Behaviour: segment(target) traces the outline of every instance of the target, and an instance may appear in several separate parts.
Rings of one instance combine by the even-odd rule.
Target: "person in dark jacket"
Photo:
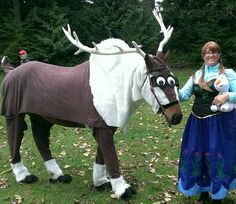
[[[20,49],[19,54],[21,60],[21,64],[26,63],[30,61],[28,58],[28,54],[26,50],[21,50]]]
[[[1,68],[0,68],[3,72],[5,77],[10,71],[12,71],[15,67],[11,65],[10,61],[8,56],[3,56],[2,60],[1,61]],[[21,60],[21,64],[22,64],[26,63],[30,61],[28,57],[27,51],[25,50],[21,50],[20,49],[19,54]]]

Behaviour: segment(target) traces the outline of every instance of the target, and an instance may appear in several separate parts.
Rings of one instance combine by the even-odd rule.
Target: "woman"
[[[221,60],[221,50],[219,45],[215,42],[209,41],[202,48],[202,57],[204,61],[204,65],[191,77],[180,91],[180,101],[187,101],[192,95],[196,96],[192,107],[192,111],[188,119],[183,136],[180,156],[178,190],[187,196],[200,194],[197,204],[202,204],[210,202],[213,203],[221,203],[230,189],[236,188],[236,111],[226,112],[212,112],[210,108],[212,104],[219,106],[223,104],[227,101],[236,103],[236,73],[231,69],[225,69]],[[223,94],[219,94],[214,87],[214,82],[219,74],[225,74],[229,81],[230,85],[229,92]]]

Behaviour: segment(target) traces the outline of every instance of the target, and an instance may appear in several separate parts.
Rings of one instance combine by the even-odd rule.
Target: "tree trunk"
[[[143,5],[143,17],[144,21],[149,18],[152,14],[152,11],[154,7],[154,1],[152,0],[144,0],[142,1]]]
[[[16,23],[20,24],[21,22],[21,18],[20,5],[19,0],[13,0],[13,7],[15,19]]]

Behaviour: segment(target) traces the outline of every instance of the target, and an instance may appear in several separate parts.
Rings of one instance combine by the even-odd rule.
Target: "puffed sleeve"
[[[226,68],[225,73],[228,79],[230,84],[229,91],[229,102],[236,103],[236,72],[232,69],[227,69]]]
[[[193,94],[193,81],[192,76],[191,76],[183,87],[183,88],[180,89],[179,94],[180,101],[187,101]]]

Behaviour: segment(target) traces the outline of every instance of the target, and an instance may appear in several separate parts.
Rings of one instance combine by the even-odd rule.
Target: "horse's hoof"
[[[72,177],[70,175],[66,174],[61,176],[60,176],[57,178],[58,182],[65,183],[70,183],[72,181]]]
[[[95,189],[101,192],[104,191],[108,191],[112,190],[112,187],[110,182],[107,182],[99,186],[95,186]]]
[[[50,179],[50,182],[53,183],[58,183],[56,182],[65,183],[70,183],[72,181],[72,177],[70,175],[66,174],[64,175],[62,175],[58,177],[58,178],[54,180],[55,179]]]
[[[29,175],[27,176],[26,176],[24,180],[20,181],[23,183],[28,184],[33,183],[37,181],[38,181],[38,177],[34,175]]]
[[[136,194],[137,193],[135,189],[132,187],[128,187],[130,188],[126,189],[124,193],[121,197],[121,198],[126,200],[127,199],[131,198],[133,194]]]

